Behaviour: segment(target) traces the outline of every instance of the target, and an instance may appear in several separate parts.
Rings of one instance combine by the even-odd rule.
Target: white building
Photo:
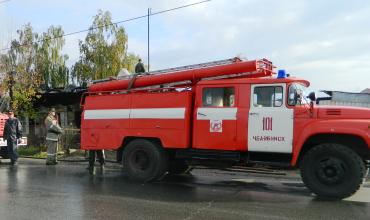
[[[366,89],[359,93],[354,93],[338,91],[321,91],[324,93],[328,95],[330,97],[323,98],[319,98],[317,103],[320,105],[337,105],[346,106],[365,107],[370,108],[370,89]]]

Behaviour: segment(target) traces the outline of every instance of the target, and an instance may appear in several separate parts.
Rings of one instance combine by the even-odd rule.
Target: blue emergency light
[[[285,70],[278,70],[278,74],[277,77],[278,79],[282,78],[286,78],[286,74]]]

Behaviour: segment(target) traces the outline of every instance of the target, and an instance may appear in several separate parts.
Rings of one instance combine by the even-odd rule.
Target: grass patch
[[[29,146],[25,146],[27,147],[19,147],[18,149],[18,153],[21,157],[23,156],[39,158],[46,158],[47,154],[48,153],[43,151],[43,147]]]

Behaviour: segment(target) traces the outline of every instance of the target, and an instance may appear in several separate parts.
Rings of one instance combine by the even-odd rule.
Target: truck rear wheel
[[[360,187],[363,182],[363,178],[366,171],[363,161],[358,154],[349,148],[343,145],[331,143],[328,143],[322,144],[316,146],[307,152],[304,156],[300,167],[302,179],[306,186],[315,194],[320,197],[332,199],[342,199],[353,195]]]
[[[159,146],[151,141],[143,139],[138,139],[130,142],[125,148],[123,152],[123,166],[124,170],[128,173],[129,178],[135,181],[143,182],[147,182],[155,180],[160,177],[164,175],[167,170],[167,156],[163,149]]]

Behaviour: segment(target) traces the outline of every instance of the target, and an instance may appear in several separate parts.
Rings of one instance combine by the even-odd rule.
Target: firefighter
[[[56,112],[54,108],[51,108],[48,115],[45,120],[45,124],[47,133],[46,138],[47,152],[46,165],[56,165],[57,163],[57,153],[58,141],[59,135],[63,132],[62,128],[58,125],[58,121],[56,117]]]
[[[138,62],[135,67],[135,73],[140,74],[140,73],[144,73],[146,71],[141,59],[139,59]]]
[[[6,122],[4,128],[4,137],[7,141],[7,149],[9,157],[11,161],[11,165],[15,165],[17,164],[18,156],[17,147],[18,141],[22,136],[22,126],[20,121],[15,117],[14,118],[14,113],[12,109],[8,110],[8,115],[9,117]]]
[[[103,168],[105,164],[105,157],[104,150],[89,150],[89,167],[88,165],[87,169],[93,169],[94,167],[95,161],[97,156],[97,158],[100,164],[101,168]]]

